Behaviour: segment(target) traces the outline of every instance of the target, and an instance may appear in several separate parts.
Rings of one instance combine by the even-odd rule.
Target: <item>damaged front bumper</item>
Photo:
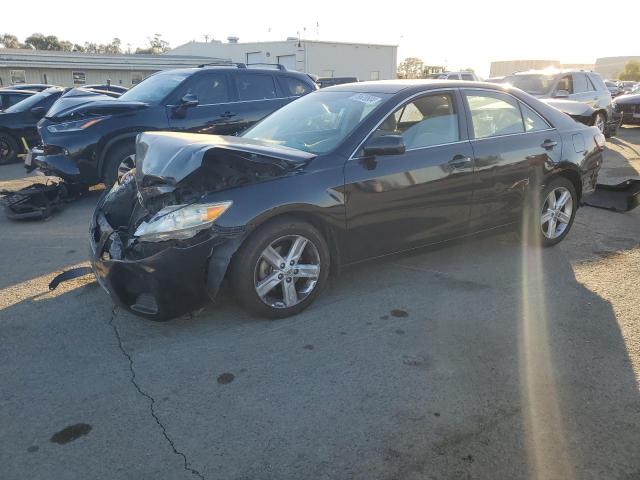
[[[70,182],[76,182],[80,180],[81,173],[77,163],[71,157],[68,152],[60,151],[49,155],[42,146],[37,146],[32,149],[30,153],[29,160],[25,162],[25,166],[29,172],[37,168],[46,175],[54,175]]]
[[[227,269],[231,256],[239,243],[239,235],[231,236],[227,235],[221,236],[209,232],[189,242],[174,242],[165,248],[161,247],[145,258],[127,258],[121,243],[118,232],[111,227],[98,204],[91,223],[90,246],[90,262],[98,283],[108,292],[114,302],[135,314],[152,320],[161,321],[171,319],[202,307],[216,296]]]

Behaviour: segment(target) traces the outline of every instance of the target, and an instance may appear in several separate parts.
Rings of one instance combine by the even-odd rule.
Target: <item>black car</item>
[[[622,124],[640,124],[640,92],[636,93],[627,94],[616,97],[614,101],[614,109],[622,115]]]
[[[597,128],[584,126],[519,90],[481,82],[425,81],[383,81],[344,85],[321,90],[286,105],[238,137],[152,132],[138,136],[135,168],[99,200],[90,226],[91,262],[99,283],[126,309],[151,319],[164,320],[197,308],[216,295],[223,278],[228,277],[240,302],[252,312],[269,317],[283,317],[302,311],[316,298],[330,274],[350,264],[524,221],[524,233],[539,245],[550,246],[562,240],[569,232],[582,195],[594,189],[602,159],[603,135]]]
[[[31,91],[40,92],[45,90],[49,88],[62,88],[57,86],[49,84],[15,84],[10,86],[0,88],[0,90],[4,89],[21,90],[27,90]]]
[[[38,125],[43,145],[33,150],[33,163],[42,171],[61,177],[71,183],[91,185],[104,181],[107,185],[113,184],[119,176],[133,165],[136,136],[142,131],[167,130],[232,135],[248,127],[294,99],[316,89],[316,85],[308,75],[282,69],[248,68],[243,64],[226,64],[165,71],[152,75],[116,99],[68,105],[61,99]]]
[[[32,95],[0,113],[0,164],[10,163],[16,159],[18,154],[26,153],[25,145],[30,146],[39,142],[39,137],[36,127],[37,123],[58,98],[63,94],[63,89],[54,87]]]
[[[596,126],[608,137],[615,135],[621,118],[613,111],[611,95],[605,83],[599,74],[590,71],[574,70],[555,71],[551,70],[543,70],[535,71],[520,72],[506,77],[504,81],[540,99],[566,113],[582,123]]]
[[[4,110],[37,93],[36,91],[24,90],[0,89],[0,111]]]

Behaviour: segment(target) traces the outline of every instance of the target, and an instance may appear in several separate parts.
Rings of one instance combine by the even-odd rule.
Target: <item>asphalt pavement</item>
[[[354,267],[333,280],[312,308],[295,317],[274,321],[249,316],[228,296],[199,313],[164,323],[149,322],[117,309],[91,276],[67,282],[51,293],[46,286],[58,272],[86,263],[88,222],[99,191],[95,191],[44,222],[13,222],[0,215],[0,479],[30,479],[341,479],[640,479],[640,208],[624,214],[587,207],[579,209],[573,229],[559,246],[542,250],[523,245],[516,234],[502,233]],[[601,180],[608,183],[640,177],[640,128],[625,128],[609,144]],[[0,166],[0,189],[25,175],[20,165]]]

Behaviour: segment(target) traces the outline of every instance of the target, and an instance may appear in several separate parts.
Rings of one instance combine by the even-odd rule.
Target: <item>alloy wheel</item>
[[[301,302],[314,290],[320,277],[321,262],[318,249],[311,240],[299,235],[289,235],[277,239],[269,244],[262,252],[256,263],[254,271],[254,284],[255,290],[262,302],[274,308],[289,308]]]
[[[129,171],[135,167],[135,153],[124,158],[120,163],[118,167],[117,178],[119,180]]]
[[[10,158],[12,153],[12,149],[8,142],[1,138],[0,139],[0,162],[4,161]]]
[[[558,187],[551,191],[545,199],[540,220],[542,231],[545,237],[549,239],[555,239],[562,235],[568,227],[571,221],[573,209],[573,199],[570,191],[564,187]]]

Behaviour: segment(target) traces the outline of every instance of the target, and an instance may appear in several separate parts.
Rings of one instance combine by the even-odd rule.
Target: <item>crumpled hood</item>
[[[585,103],[571,100],[553,99],[541,99],[539,100],[571,116],[591,116],[595,111],[592,107]]]
[[[141,185],[159,182],[165,185],[174,186],[202,166],[206,155],[228,152],[228,156],[258,165],[270,165],[285,173],[304,165],[313,159],[316,155],[287,147],[266,144],[262,142],[239,137],[167,132],[145,132],[138,136],[136,148],[136,181]]]
[[[87,115],[110,115],[133,110],[136,110],[148,107],[148,104],[141,102],[123,101],[101,93],[85,90],[74,91],[72,90],[63,96],[51,107],[47,113],[46,118],[53,120],[60,120]]]

